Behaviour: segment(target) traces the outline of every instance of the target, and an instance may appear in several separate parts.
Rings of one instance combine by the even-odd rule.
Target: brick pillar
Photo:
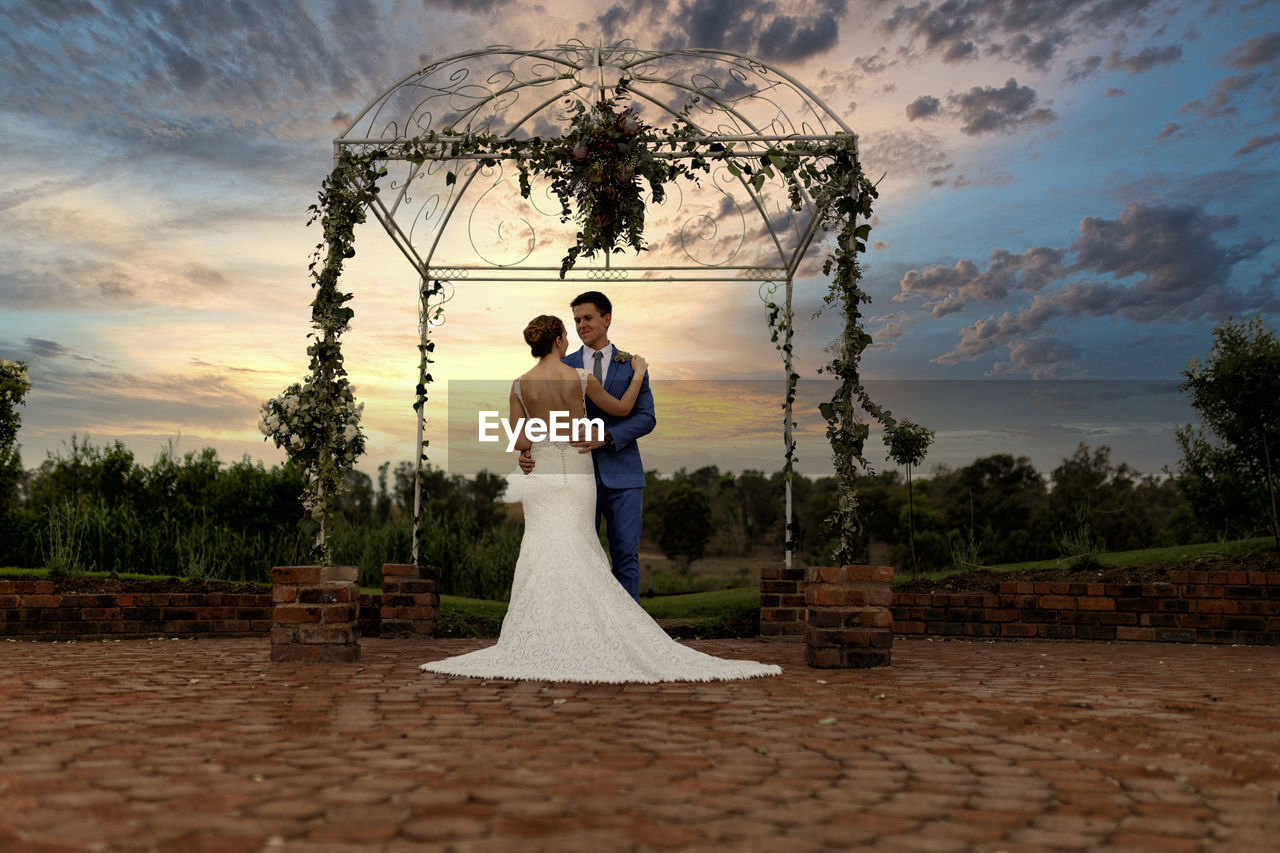
[[[359,566],[312,566],[273,567],[273,621],[271,631],[271,660],[276,661],[347,662],[358,660],[360,656],[358,621],[359,593]]]
[[[761,569],[761,596],[760,635],[780,639],[799,641],[803,638],[805,627],[804,611],[805,605],[805,569],[794,566],[790,568],[780,567],[766,567]]]
[[[893,630],[891,579],[893,568],[885,566],[847,565],[842,567],[810,567],[807,571],[806,598],[805,657],[809,666],[823,668],[868,668],[890,665]]]
[[[417,566],[410,564],[384,564],[382,570],[383,575],[381,603],[381,637],[430,636],[434,634],[439,608],[439,588],[442,569],[432,566]]]

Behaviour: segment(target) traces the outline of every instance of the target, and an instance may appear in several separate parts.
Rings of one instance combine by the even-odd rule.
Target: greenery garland
[[[313,535],[313,559],[327,565],[331,560],[326,538],[326,522],[334,510],[346,476],[364,449],[365,436],[358,425],[364,404],[356,404],[344,365],[339,338],[348,328],[354,312],[347,304],[353,297],[337,287],[345,261],[354,256],[355,227],[366,220],[368,205],[378,191],[376,180],[386,174],[375,158],[344,153],[322,186],[318,202],[310,208],[312,216],[308,223],[321,222],[323,236],[308,267],[316,293],[312,303],[312,341],[307,350],[310,360],[310,373],[302,382],[291,385],[281,395],[262,404],[260,430],[286,452],[289,461],[301,469],[304,479],[303,503],[307,513],[302,532]]]
[[[827,422],[839,490],[838,507],[828,521],[839,534],[835,563],[852,562],[859,527],[855,486],[858,467],[867,467],[864,450],[870,427],[859,418],[859,408],[891,430],[893,415],[871,400],[859,376],[860,357],[872,340],[862,326],[861,306],[870,299],[860,287],[859,253],[865,252],[875,187],[862,172],[854,134],[838,134],[832,143],[785,142],[761,152],[738,153],[732,144],[704,143],[704,134],[679,115],[672,128],[656,129],[643,123],[632,109],[618,109],[628,90],[625,79],[615,88],[615,96],[589,106],[570,100],[570,130],[560,139],[514,139],[446,130],[359,153],[344,148],[332,173],[324,182],[310,222],[320,221],[324,232],[310,268],[316,293],[312,303],[311,371],[307,379],[264,406],[263,430],[303,469],[307,484],[304,498],[315,530],[315,558],[329,561],[323,526],[334,507],[345,476],[363,448],[364,437],[358,426],[360,412],[343,368],[339,338],[351,322],[350,295],[336,288],[344,261],[354,255],[354,228],[363,221],[386,169],[379,164],[395,154],[419,165],[429,159],[474,158],[482,168],[510,158],[518,163],[521,195],[529,197],[531,173],[551,178],[551,190],[561,202],[561,221],[576,220],[580,228],[561,265],[561,279],[582,255],[645,249],[642,179],[656,202],[662,202],[665,184],[684,176],[695,181],[716,161],[759,193],[766,181],[780,174],[786,180],[792,209],[803,209],[803,191],[808,193],[824,230],[836,230],[835,247],[824,263],[823,274],[833,275],[824,303],[839,308],[844,325],[825,370],[838,378],[837,391],[819,408]],[[768,303],[772,341],[779,350],[790,353],[792,327],[778,305]],[[422,380],[417,389],[415,410],[426,404],[434,342],[420,347]],[[794,439],[787,448],[785,474],[790,479],[794,465]],[[798,374],[788,373],[787,401],[794,402]],[[424,296],[438,293],[441,282],[424,282]],[[681,155],[678,160],[656,156],[663,148]],[[450,170],[445,183],[454,184],[458,175]]]

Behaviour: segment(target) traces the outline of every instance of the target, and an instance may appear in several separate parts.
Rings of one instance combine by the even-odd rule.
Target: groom
[[[598,409],[590,400],[586,401],[586,417],[603,419],[606,428],[603,441],[574,443],[582,453],[592,452],[597,484],[596,526],[603,516],[606,522],[613,575],[634,599],[639,600],[639,548],[642,520],[642,502],[645,475],[636,440],[652,431],[656,423],[652,394],[646,377],[630,414],[620,417],[611,416]],[[617,398],[623,395],[633,375],[629,354],[615,348],[608,338],[612,306],[607,296],[597,291],[587,291],[571,301],[576,331],[584,346],[562,359],[565,364],[593,372],[606,390]],[[527,450],[520,455],[519,465],[527,475],[535,464]]]

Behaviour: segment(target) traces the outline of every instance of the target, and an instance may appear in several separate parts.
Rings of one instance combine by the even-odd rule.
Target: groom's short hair
[[[576,297],[570,304],[571,309],[583,304],[588,303],[595,305],[601,315],[608,315],[612,313],[612,306],[610,301],[606,295],[598,291],[587,291]]]

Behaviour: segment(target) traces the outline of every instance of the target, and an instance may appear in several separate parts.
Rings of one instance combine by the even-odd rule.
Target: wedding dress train
[[[596,486],[591,456],[563,442],[542,442],[533,444],[534,470],[523,479],[525,529],[514,575],[509,607],[496,645],[466,654],[420,665],[423,672],[488,678],[603,683],[731,680],[780,674],[780,667],[749,661],[717,658],[689,648],[668,636],[614,578],[595,529]],[[579,369],[585,387],[586,371]]]

